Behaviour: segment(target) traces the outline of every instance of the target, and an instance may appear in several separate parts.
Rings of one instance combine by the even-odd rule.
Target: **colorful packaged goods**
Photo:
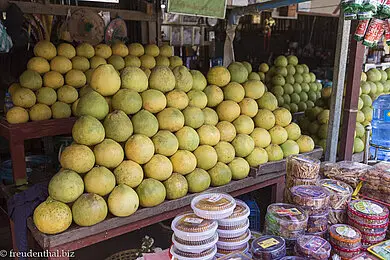
[[[355,32],[354,37],[355,40],[358,41],[363,41],[364,38],[366,33],[369,26],[370,20],[360,20]]]
[[[347,219],[347,210],[345,209],[340,210],[336,210],[330,209],[329,212],[328,218],[328,222],[332,225],[336,224],[345,223]]]
[[[386,260],[390,259],[390,240],[387,240],[383,242],[372,246],[369,248],[368,249],[369,252],[373,254],[380,259],[385,260]]]
[[[308,218],[307,232],[310,233],[314,233],[327,231],[328,227],[328,219],[329,211],[328,211],[323,214],[314,215],[310,215]]]
[[[372,19],[370,22],[369,26],[366,33],[363,41],[363,45],[370,47],[373,47],[377,45],[384,33],[385,27],[385,21],[380,19]]]
[[[324,259],[324,260],[329,258],[331,253],[331,246],[329,242],[322,238],[317,236],[306,235],[299,237],[295,246],[295,252],[297,256],[308,257],[306,258],[320,260]]]
[[[213,219],[217,220],[226,218],[233,214],[233,212],[236,206],[236,203],[233,197],[227,194],[213,193],[209,193],[207,194],[203,194],[195,197],[191,202],[191,207],[196,215],[205,219]]]
[[[300,179],[308,179],[313,180],[318,178],[320,167],[320,161],[306,156],[300,155],[295,155],[287,158],[287,176]]]
[[[337,224],[339,225],[334,225],[330,227],[329,232],[330,241],[332,248],[332,252],[337,255],[343,259],[349,259],[360,254],[362,246],[361,240],[362,238],[360,231],[348,225],[342,224]]]
[[[253,259],[258,260],[268,260],[279,259],[285,256],[286,256],[286,245],[284,239],[280,237],[276,236],[262,236],[252,242],[252,247],[251,247]]]
[[[353,191],[352,187],[345,183],[340,181],[329,179],[324,179],[319,181],[319,185],[330,193],[330,208],[337,210],[346,209],[348,205],[348,204],[351,200]]]
[[[292,202],[295,204],[303,206],[304,209],[310,210],[311,215],[316,213],[320,214],[329,209],[330,196],[329,192],[322,188],[323,187],[304,185],[296,186],[290,189]]]

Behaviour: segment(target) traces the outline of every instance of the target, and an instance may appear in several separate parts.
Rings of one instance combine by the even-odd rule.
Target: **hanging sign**
[[[198,16],[211,17],[223,19],[225,18],[226,6],[226,0],[195,0],[197,1],[191,0],[168,0],[168,13],[174,13],[188,15],[194,15]]]

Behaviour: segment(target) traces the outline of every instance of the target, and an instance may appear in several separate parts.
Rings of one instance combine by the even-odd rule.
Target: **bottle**
[[[9,92],[8,91],[5,95],[4,102],[4,113],[7,113],[13,106],[13,104],[11,96]]]
[[[377,146],[385,147],[390,149],[390,96],[388,93],[387,95],[383,95],[378,97],[373,103],[373,107],[372,130],[372,136],[371,143]],[[378,149],[377,159],[383,161],[390,161],[390,150],[389,151],[382,149]],[[375,147],[371,147],[370,151],[373,156],[375,155]]]

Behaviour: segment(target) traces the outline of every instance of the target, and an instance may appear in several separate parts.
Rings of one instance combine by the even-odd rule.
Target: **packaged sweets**
[[[205,249],[214,247],[218,241],[219,238],[217,233],[211,238],[201,241],[188,241],[181,239],[177,237],[173,234],[172,237],[172,241],[176,248],[181,251],[185,252],[196,253],[200,253],[204,251]]]
[[[390,249],[389,251],[390,245],[390,240],[388,240],[375,245],[374,245],[369,248],[368,247],[368,251],[376,256],[380,259],[386,260],[390,259]]]
[[[337,163],[332,163],[326,162],[321,165],[321,175],[327,178],[332,179],[339,180],[349,185],[354,189],[355,189],[359,182],[361,177],[365,174],[367,170],[372,168],[372,166],[360,163],[348,161],[342,161]]]
[[[371,254],[367,252],[364,252],[350,259],[353,260],[378,260],[378,258]]]
[[[348,218],[357,223],[363,225],[380,225],[384,224],[388,222],[389,210],[381,205],[377,203],[367,200],[354,200],[348,204],[348,211],[347,209]]]
[[[329,210],[328,221],[330,225],[339,224],[345,223],[347,218],[347,210],[345,209],[337,210],[331,209]]]
[[[287,176],[294,178],[293,177],[300,179],[317,179],[318,177],[320,166],[320,161],[306,156],[300,155],[292,155],[294,156],[289,156],[287,159]]]
[[[360,231],[353,227],[345,224],[338,224],[330,227],[329,232],[330,240],[331,244],[343,249],[351,249],[360,248],[361,246],[361,241],[362,237]]]
[[[230,238],[220,237],[218,242],[217,243],[217,247],[221,249],[231,250],[232,251],[237,250],[241,248],[247,244],[251,237],[251,233],[248,229],[245,233],[240,236]]]
[[[241,236],[241,235],[245,234],[249,227],[250,224],[248,219],[245,220],[247,221],[241,224],[228,226],[223,226],[219,225],[217,231],[220,237],[228,238]]]
[[[341,6],[344,12],[344,19],[347,20],[352,20],[357,19],[357,14],[363,7],[363,0],[342,0],[341,2]]]
[[[329,213],[328,210],[325,214],[315,215],[310,215],[308,218],[307,232],[311,233],[320,232],[326,231],[328,228],[328,217]]]
[[[362,234],[381,234],[385,232],[386,232],[387,228],[389,223],[387,222],[383,224],[375,225],[377,224],[365,224],[359,223],[350,218],[348,220],[348,224],[360,230]]]
[[[361,247],[350,249],[341,248],[332,244],[331,243],[332,247],[332,253],[339,256],[342,259],[350,259],[360,254],[361,250]]]
[[[226,218],[230,216],[233,212],[236,206],[236,203],[233,197],[227,194],[213,193],[207,193],[209,194],[204,194],[196,196],[191,202],[191,207],[196,215],[202,218],[207,219],[213,219],[217,220]]]
[[[286,247],[284,239],[280,237],[276,236],[262,236],[252,242],[252,253],[253,259],[260,260],[265,260],[280,259],[280,258],[285,256],[286,254]]]
[[[381,2],[381,0],[363,0],[362,7],[359,12],[358,15],[358,19],[360,20],[364,20],[372,18],[376,15],[380,6]]]
[[[248,255],[241,252],[234,252],[232,253],[227,255],[221,256],[223,257],[218,258],[218,260],[248,260],[253,259],[248,256]]]
[[[325,230],[320,232],[316,232],[310,233],[311,232],[306,232],[305,235],[309,235],[316,236],[320,237],[324,239],[328,239],[328,229]]]
[[[293,203],[299,205],[303,205],[307,207],[310,207],[314,209],[328,209],[329,205],[330,196],[329,192],[322,188],[323,187],[313,186],[302,185],[300,186],[296,186],[291,188],[290,190]]]
[[[290,189],[286,187],[284,190],[284,193],[283,200],[285,203],[289,203],[291,204],[292,202]]]
[[[386,236],[386,232],[379,234],[372,234],[362,233],[362,243],[365,244],[370,244],[370,245],[379,243],[385,240]]]
[[[319,181],[319,186],[323,187],[326,190],[330,193],[330,207],[333,209],[346,209],[347,206],[351,199],[353,191],[352,187],[345,183],[337,180],[328,179],[324,179]]]
[[[370,47],[372,47],[376,46],[384,33],[384,25],[385,21],[379,19],[375,19],[375,18],[371,20],[365,36],[363,41],[363,45]]]
[[[235,226],[246,223],[250,214],[250,209],[243,201],[239,200],[236,199],[236,206],[233,212],[229,217],[222,219],[218,220],[218,224],[221,226]]]
[[[175,236],[183,240],[188,241],[201,241],[206,240],[214,236],[216,232],[218,225],[217,221],[210,220],[206,220],[199,217],[193,213],[185,213],[178,216],[172,221],[171,227],[174,232]]]
[[[369,25],[370,21],[371,20],[360,20],[355,32],[354,37],[355,40],[357,41],[361,41],[363,40]]]
[[[217,252],[217,247],[215,246],[211,247],[213,248],[206,249],[203,251],[199,253],[195,253],[185,252],[178,249],[177,249],[175,245],[173,245],[170,250],[171,255],[176,259],[185,260],[189,260],[193,259],[200,260],[212,260]]]
[[[329,242],[324,239],[320,237],[308,235],[304,235],[304,236],[299,237],[295,246],[295,251],[298,256],[302,256],[307,257],[311,259],[316,259],[320,260],[329,258],[331,253],[331,246]]]
[[[217,249],[216,257],[222,257],[230,254],[239,252],[244,254],[248,254],[249,249],[249,245],[248,243],[244,245],[243,244],[241,248],[233,250],[228,249],[218,248]]]
[[[292,186],[307,185],[317,185],[318,180],[319,180],[318,178],[314,179],[304,179],[296,178],[292,176],[288,176],[287,174],[286,179],[286,187],[289,188],[294,187]]]

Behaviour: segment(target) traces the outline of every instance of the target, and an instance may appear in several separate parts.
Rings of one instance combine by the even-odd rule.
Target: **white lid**
[[[224,229],[217,229],[217,231],[220,237],[228,238],[237,237],[243,235],[248,230],[250,223],[249,224],[249,219],[246,219],[246,221],[245,225],[237,229],[226,230]]]
[[[246,235],[242,240],[238,241],[223,241],[219,240],[217,243],[217,247],[223,249],[233,249],[231,250],[237,249],[242,247],[247,243],[248,243],[251,238],[251,233],[249,229],[248,229],[246,233]]]
[[[177,250],[178,250],[174,244],[170,249],[170,252],[172,256],[176,259],[181,260],[209,260],[213,259],[215,255],[217,252],[217,247],[214,245],[212,252],[208,255],[201,257],[184,257],[178,254],[177,255]]]
[[[236,206],[234,210],[233,209],[233,214],[226,218],[218,220],[218,224],[224,226],[229,226],[233,224],[241,222],[245,222],[248,217],[249,217],[250,213],[250,209],[245,202],[244,202],[240,200],[236,199]]]
[[[233,197],[227,194],[221,193],[205,193],[207,194],[202,194],[195,197],[191,202],[191,207],[196,215],[206,219],[213,219],[217,220],[225,218],[231,215],[236,207],[236,203]],[[198,203],[202,201],[209,203],[210,206],[215,208],[212,210],[203,209],[198,206]],[[211,204],[215,204],[213,207]]]

